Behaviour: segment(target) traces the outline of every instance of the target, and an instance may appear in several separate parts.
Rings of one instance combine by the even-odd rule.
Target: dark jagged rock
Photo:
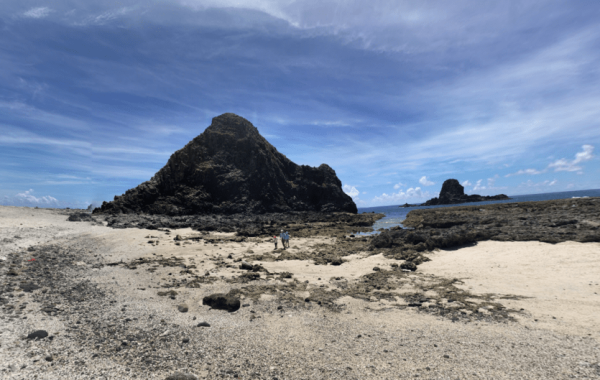
[[[455,179],[449,179],[445,181],[440,192],[439,198],[433,198],[424,203],[423,206],[444,205],[486,201],[503,200],[507,200],[511,198],[503,194],[492,196],[483,196],[476,194],[468,195],[464,193],[464,187]]]
[[[173,215],[220,214],[304,211],[328,212],[339,211],[357,213],[357,208],[351,198],[342,191],[341,181],[337,177],[334,170],[324,163],[317,168],[296,165],[273,147],[248,120],[230,113],[214,117],[211,125],[201,134],[171,156],[166,165],[156,173],[153,178],[120,196],[116,196],[112,202],[105,202],[93,213],[139,213]]]

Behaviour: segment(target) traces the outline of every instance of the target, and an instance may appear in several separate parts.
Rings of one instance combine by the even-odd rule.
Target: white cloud
[[[348,195],[353,198],[357,197],[360,193],[358,189],[356,187],[348,185],[343,185],[342,190]]]
[[[517,175],[521,175],[525,174],[530,175],[535,175],[540,174],[545,172],[545,170],[541,171],[534,169],[523,169],[525,170],[520,170],[514,173],[512,173],[505,175],[505,177],[509,177]]]
[[[405,184],[399,182],[399,183],[396,184],[392,187],[396,190],[400,188],[401,187],[405,186]]]
[[[554,168],[554,172],[563,171],[582,171],[582,167],[577,165],[583,162],[590,160],[594,157],[593,152],[595,147],[587,144],[582,146],[583,151],[576,153],[574,160],[568,160],[564,158],[557,160],[549,165],[548,168]]]
[[[472,183],[468,180],[466,180],[462,182],[462,186],[464,187],[468,186],[472,186]]]
[[[398,191],[400,192],[390,194],[384,193],[380,196],[374,197],[370,203],[379,204],[388,204],[401,203],[411,199],[425,199],[432,198],[438,194],[433,194],[427,191],[423,191],[419,186],[415,188],[410,188],[405,191]]]
[[[482,190],[486,189],[486,187],[481,185],[482,181],[481,179],[477,181],[473,189],[475,191]]]
[[[30,9],[22,14],[25,17],[38,19],[43,18],[48,16],[52,11],[50,8],[46,7],[38,7]]]
[[[519,185],[521,187],[535,187],[554,186],[558,181],[555,179],[551,181],[549,180],[544,180],[546,181],[536,183],[530,180],[524,182]],[[568,185],[567,188],[569,187]]]
[[[19,193],[12,197],[4,196],[3,204],[7,205],[22,206],[27,206],[31,207],[36,206],[59,206],[59,201],[55,198],[49,195],[40,197],[37,197],[32,194],[34,191],[32,188],[24,192]]]
[[[426,176],[424,176],[420,178],[419,183],[423,185],[424,186],[430,186],[436,184],[433,182],[428,180]]]

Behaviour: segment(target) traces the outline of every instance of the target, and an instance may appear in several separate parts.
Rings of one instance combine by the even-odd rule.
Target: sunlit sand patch
[[[496,299],[508,308],[518,310],[523,309],[522,313],[513,316],[525,324],[563,332],[585,335],[597,335],[600,331],[600,243],[585,243],[569,242],[554,244],[535,242],[505,242],[485,241],[473,246],[450,251],[441,251],[431,254],[432,261],[422,264],[418,269],[424,273],[451,278],[459,278],[464,282],[456,286],[475,294],[497,294]],[[514,299],[506,294],[519,296],[523,299]],[[473,303],[478,300],[469,298]]]
[[[387,259],[381,254],[369,256],[365,253],[361,253],[343,257],[345,261],[342,265],[337,266],[333,265],[315,265],[311,260],[291,260],[268,262],[262,262],[261,265],[271,272],[291,272],[300,282],[307,281],[312,284],[327,284],[331,278],[343,277],[349,280],[356,279],[368,273],[372,273],[374,267],[378,267],[382,269],[390,269],[392,263],[398,263],[398,261]]]

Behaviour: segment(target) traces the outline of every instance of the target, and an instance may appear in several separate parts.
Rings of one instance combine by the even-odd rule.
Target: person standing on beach
[[[278,249],[277,248],[278,243],[277,238],[277,236],[273,236],[273,239],[275,247],[274,250]]]
[[[282,243],[283,249],[287,248],[286,247],[285,242],[285,234],[284,230],[281,230],[280,236]]]
[[[287,247],[288,249],[289,247],[289,234],[286,230],[285,235],[285,244]]]

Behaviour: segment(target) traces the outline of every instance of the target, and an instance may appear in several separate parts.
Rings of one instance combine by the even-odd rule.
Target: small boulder
[[[45,330],[36,330],[28,335],[27,338],[28,339],[42,339],[48,337],[49,333]]]
[[[181,304],[177,306],[177,309],[181,312],[183,313],[188,312],[189,308],[188,309],[188,305],[184,304]]]
[[[242,261],[240,267],[240,269],[247,270],[251,270],[253,269],[253,265],[245,261]]]
[[[343,260],[339,257],[338,257],[331,259],[331,265],[338,266],[343,264]]]
[[[197,324],[197,327],[210,327],[210,324],[207,322],[199,322],[201,323]]]
[[[240,307],[240,299],[231,295],[227,294],[220,294],[218,293],[207,296],[203,298],[203,304],[211,307],[214,309],[219,309],[226,310],[230,312],[237,311]]]
[[[86,213],[73,213],[75,214],[71,214],[68,218],[68,221],[78,222],[79,221],[95,221],[93,217],[90,214]]]
[[[198,380],[197,376],[196,376],[192,374],[180,372],[175,372],[175,373],[167,377],[165,380]]]
[[[416,271],[417,269],[417,267],[415,263],[411,261],[406,261],[400,265],[400,268],[403,269],[412,271]]]

